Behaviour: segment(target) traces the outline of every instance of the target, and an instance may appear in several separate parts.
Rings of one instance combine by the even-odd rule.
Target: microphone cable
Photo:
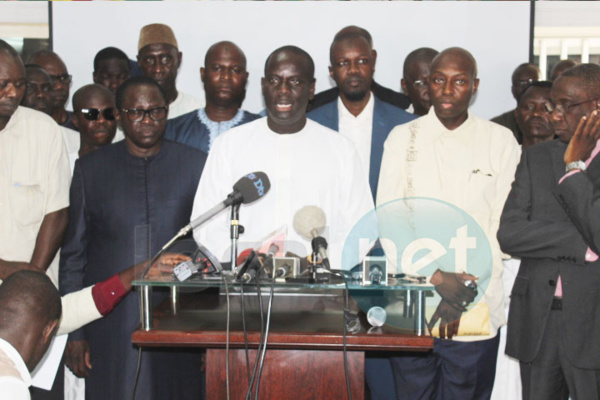
[[[264,316],[261,291],[259,279],[255,280],[257,291],[257,295],[259,303],[259,310],[261,322],[261,332],[255,360],[251,379],[245,399],[246,400],[252,400],[252,389],[254,385],[255,380],[259,361],[259,357],[261,350],[261,345],[263,340],[264,334]],[[256,275],[259,276],[259,274]]]
[[[349,290],[346,281],[345,288],[345,306],[343,322],[343,355],[346,383],[348,400],[352,400],[352,399],[349,370],[348,370],[347,347],[347,325],[346,316],[349,311]]]
[[[135,400],[136,391],[138,383],[141,366],[142,356],[142,347],[138,347],[138,358],[135,376],[134,387],[133,385],[132,396],[132,400]]]
[[[222,275],[222,279],[225,286],[226,296],[226,358],[225,362],[226,366],[226,388],[227,400],[230,400],[230,396],[229,373],[229,355],[230,333],[230,298],[228,286],[227,281],[224,275]]]
[[[267,319],[266,323],[264,340],[260,362],[258,377],[256,384],[255,397],[258,400],[259,396],[259,392],[260,382],[262,374],[266,352],[269,333],[272,305],[274,294],[274,290],[275,280],[272,278],[270,290],[269,302],[267,310]]]
[[[249,383],[251,378],[249,360],[248,340],[246,324],[245,319],[245,310],[244,287],[244,283],[240,287],[241,311],[242,322],[244,341],[245,356],[246,362],[247,373],[248,383]]]

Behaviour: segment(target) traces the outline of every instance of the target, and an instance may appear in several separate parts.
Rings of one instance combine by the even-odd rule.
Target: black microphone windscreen
[[[242,203],[245,204],[252,203],[265,195],[270,190],[270,180],[264,172],[253,172],[242,177],[234,184],[233,188],[235,192],[239,192],[242,198]]]

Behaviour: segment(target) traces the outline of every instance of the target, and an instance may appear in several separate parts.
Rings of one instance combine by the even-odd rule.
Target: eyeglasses
[[[426,87],[428,84],[428,80],[426,79],[420,79],[415,81],[414,80],[413,85],[414,87],[420,89]]]
[[[102,110],[94,108],[85,108],[75,111],[81,113],[84,117],[86,119],[90,121],[94,121],[98,120],[101,114],[103,115],[104,119],[112,121],[115,120],[114,112],[114,108],[107,108]]]
[[[534,79],[530,78],[530,79],[523,80],[519,80],[517,83],[517,86],[521,88],[524,88],[528,86],[533,82],[534,82]]]
[[[553,102],[549,101],[545,103],[545,108],[548,113],[558,112],[563,115],[567,112],[574,108],[583,104],[591,102],[600,99],[600,96],[592,99],[573,104],[554,104]]]
[[[143,120],[147,114],[148,114],[153,121],[157,121],[164,120],[167,116],[168,106],[163,106],[150,109],[139,109],[135,108],[129,109],[122,109],[121,111],[127,114],[129,120],[135,122]]]
[[[50,76],[52,79],[54,84],[58,83],[65,84],[70,84],[72,80],[72,75],[66,74],[62,74],[64,75],[50,75]]]

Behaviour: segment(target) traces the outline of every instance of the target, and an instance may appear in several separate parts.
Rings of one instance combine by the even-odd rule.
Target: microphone
[[[270,188],[270,182],[267,175],[263,172],[254,172],[246,175],[239,179],[233,186],[233,191],[228,195],[226,199],[221,202],[202,214],[180,230],[162,249],[164,251],[177,239],[188,234],[192,230],[196,228],[229,206],[240,204],[248,204],[257,200],[267,194]]]
[[[294,229],[307,240],[311,240],[311,245],[314,252],[319,254],[326,269],[330,269],[327,253],[327,241],[321,235],[326,227],[326,217],[324,212],[319,206],[306,206],[296,212],[293,222]]]
[[[228,195],[226,199],[189,223],[190,230],[194,229],[202,224],[224,209],[230,206],[240,204],[248,204],[253,202],[264,196],[270,190],[270,182],[267,176],[264,172],[255,172],[246,175],[239,179],[233,186],[233,191]]]

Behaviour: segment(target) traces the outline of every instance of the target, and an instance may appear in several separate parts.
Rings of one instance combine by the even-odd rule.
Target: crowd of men
[[[129,292],[137,269],[185,225],[225,198],[238,178],[252,171],[265,171],[271,182],[271,192],[257,203],[241,206],[241,222],[246,228],[240,240],[254,246],[282,226],[288,226],[286,239],[310,249],[310,241],[292,229],[295,212],[309,204],[325,211],[331,265],[340,266],[344,242],[355,224],[377,206],[402,198],[430,198],[446,202],[468,213],[483,230],[492,251],[488,280],[476,308],[486,313],[479,332],[466,327],[478,316],[470,306],[476,296],[466,283],[480,278],[469,273],[439,269],[427,277],[441,299],[429,323],[437,333],[431,353],[366,355],[365,377],[370,399],[600,399],[600,344],[594,336],[600,319],[598,222],[600,167],[595,159],[600,149],[600,66],[563,61],[554,68],[552,81],[540,81],[540,70],[533,64],[518,65],[511,78],[516,107],[489,122],[472,114],[469,107],[479,87],[477,61],[467,49],[453,47],[439,51],[420,47],[406,56],[400,94],[373,81],[378,59],[371,34],[356,25],[340,29],[331,42],[329,72],[337,87],[315,96],[314,61],[305,50],[289,44],[273,51],[266,60],[261,82],[266,118],[242,109],[248,77],[245,53],[233,42],[221,41],[208,48],[200,74],[206,99],[197,99],[177,89],[176,78],[183,57],[172,29],[160,23],[141,28],[136,63],[115,47],[100,50],[94,60],[93,83],[80,87],[72,96],[72,112],[66,108],[72,78],[58,54],[44,49],[23,61],[7,43],[0,40],[0,279],[6,280],[0,287],[0,395],[29,399],[30,374],[57,331],[70,332],[65,352],[65,366],[86,383],[59,374],[51,391],[32,390],[33,399],[129,399],[138,374],[137,399],[197,399],[202,396],[201,361],[198,353],[183,351],[150,351],[140,364],[130,336],[139,323],[139,298]],[[224,261],[230,261],[228,216],[222,214],[196,230],[193,237]],[[172,253],[152,267],[159,270],[187,259]]]

